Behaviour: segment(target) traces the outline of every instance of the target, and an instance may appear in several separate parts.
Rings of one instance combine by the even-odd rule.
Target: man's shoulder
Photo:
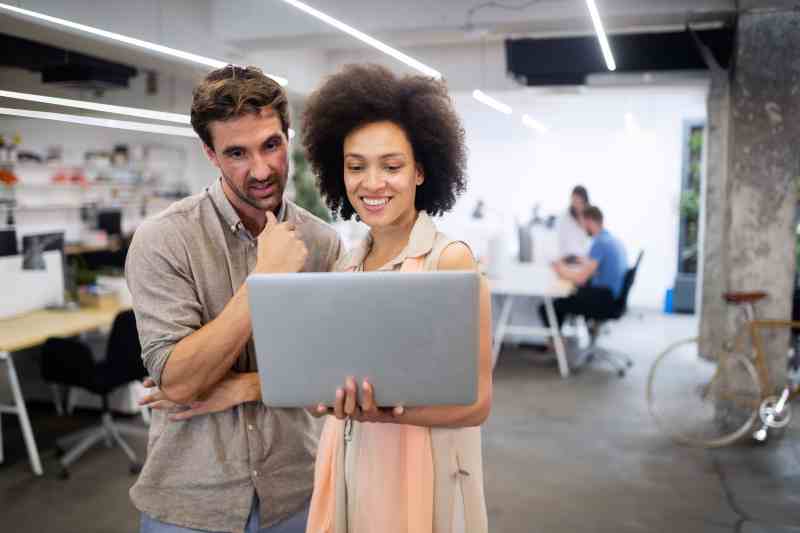
[[[296,224],[308,232],[308,236],[320,241],[338,241],[339,237],[338,233],[334,227],[304,208],[292,202],[287,201],[287,220]]]

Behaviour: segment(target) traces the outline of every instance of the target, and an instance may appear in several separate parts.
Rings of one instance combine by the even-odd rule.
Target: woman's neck
[[[398,255],[407,245],[412,231],[418,217],[418,210],[413,210],[408,216],[404,217],[393,224],[382,228],[371,228],[372,244],[370,250],[365,259],[365,269],[372,270],[379,268]]]

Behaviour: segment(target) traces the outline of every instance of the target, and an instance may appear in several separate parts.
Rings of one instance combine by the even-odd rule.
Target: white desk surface
[[[488,280],[492,294],[505,295],[544,297],[556,298],[569,296],[574,290],[574,286],[571,282],[560,279],[549,264],[523,263],[514,263],[504,266],[499,277]]]

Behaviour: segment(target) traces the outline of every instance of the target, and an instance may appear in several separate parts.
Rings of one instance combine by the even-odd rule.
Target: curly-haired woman
[[[371,229],[367,240],[337,264],[338,271],[476,270],[477,266],[468,247],[438,232],[431,217],[450,210],[466,184],[466,154],[463,129],[442,82],[417,76],[396,77],[387,69],[374,65],[349,66],[331,77],[309,98],[303,119],[303,143],[331,211],[346,219],[355,215]],[[489,414],[492,394],[490,351],[490,298],[486,280],[480,280],[480,346],[477,402],[470,406],[429,406],[383,410],[375,405],[372,385],[348,379],[335,393],[334,407],[317,406],[315,415],[328,414],[318,452],[314,487],[307,532],[312,533],[412,532],[425,533],[483,532],[488,530],[483,489],[480,426]]]

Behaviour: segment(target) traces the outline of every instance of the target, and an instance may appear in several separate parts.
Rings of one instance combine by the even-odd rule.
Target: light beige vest
[[[483,479],[481,433],[480,427],[455,428],[430,428],[434,471],[434,482],[433,533],[461,533],[462,529],[466,533],[486,533],[488,528]],[[356,493],[349,477],[346,482],[351,485],[348,492],[345,481],[345,471],[353,472],[355,467],[351,463],[358,456],[359,436],[359,423],[354,423],[350,441],[342,447],[336,461],[337,478],[336,483],[337,503],[334,533],[347,533],[347,492]],[[453,242],[442,233],[436,232],[432,249],[424,258],[423,271],[435,271],[443,250]],[[463,505],[463,511],[453,507],[458,504]],[[453,523],[460,521],[458,517],[463,517],[463,524]]]

